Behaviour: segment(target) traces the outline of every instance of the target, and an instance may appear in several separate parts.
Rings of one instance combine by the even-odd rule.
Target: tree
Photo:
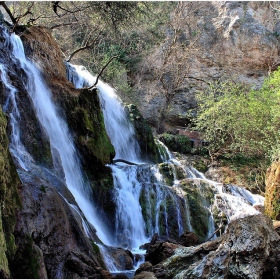
[[[196,116],[194,120],[197,130],[203,133],[205,140],[209,141],[209,152],[213,158],[220,156],[233,157],[240,155],[247,157],[257,157],[261,158],[270,157],[275,157],[275,147],[279,141],[279,137],[280,115],[279,111],[280,93],[280,69],[271,75],[265,82],[263,86],[260,90],[251,90],[238,84],[229,81],[212,83],[208,88],[207,91],[201,92],[197,96],[199,108]]]
[[[177,93],[185,87],[189,79],[196,79],[190,75],[191,62],[198,50],[197,43],[199,32],[194,16],[200,8],[200,2],[192,2],[178,2],[173,12],[167,29],[168,35],[164,43],[160,47],[153,50],[153,54],[146,60],[143,68],[144,70],[148,69],[153,75],[160,93],[164,96],[165,100],[164,104],[161,108],[157,126],[157,133],[163,133],[165,129],[165,121],[169,113],[172,102]]]

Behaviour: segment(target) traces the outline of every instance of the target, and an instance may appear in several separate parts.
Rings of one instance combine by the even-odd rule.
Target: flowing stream
[[[155,233],[165,238],[173,238],[178,237],[187,230],[195,231],[194,205],[187,197],[188,188],[192,189],[199,195],[200,207],[207,217],[206,225],[207,231],[205,237],[210,238],[215,231],[215,227],[213,210],[215,207],[224,213],[229,221],[241,216],[258,214],[258,212],[252,205],[257,204],[263,205],[264,198],[232,185],[225,186],[207,179],[204,175],[192,167],[182,164],[174,158],[162,142],[157,140],[163,163],[159,164],[150,164],[143,162],[133,126],[128,119],[122,103],[113,88],[99,80],[97,87],[104,117],[106,130],[115,149],[116,153],[115,159],[121,159],[136,163],[138,165],[116,164],[110,164],[114,180],[114,201],[116,208],[114,229],[109,232],[103,222],[98,219],[98,210],[88,198],[90,187],[84,177],[75,147],[66,123],[58,114],[58,110],[52,100],[52,95],[40,73],[40,69],[25,57],[23,46],[20,37],[6,33],[6,44],[12,46],[12,55],[14,60],[22,69],[28,78],[25,85],[34,105],[36,115],[50,142],[54,162],[59,163],[56,171],[76,200],[78,207],[69,202],[64,198],[71,208],[81,217],[83,226],[86,234],[91,235],[86,223],[92,224],[96,230],[99,238],[105,245],[99,245],[108,269],[112,272],[121,271],[116,266],[114,260],[108,251],[108,246],[120,247],[130,250],[139,257],[135,262],[135,270],[144,260],[144,251],[138,248],[143,244],[148,242]],[[19,121],[21,117],[17,106],[18,102],[17,91],[9,79],[6,67],[0,63],[1,80],[5,86],[7,98],[3,107],[3,112],[9,112],[11,131],[10,151],[19,169],[27,171],[34,168],[34,159],[27,151],[21,141],[21,132]],[[66,63],[68,79],[78,88],[92,85],[97,77],[92,76],[84,67]],[[211,196],[212,200],[207,198],[206,193]]]

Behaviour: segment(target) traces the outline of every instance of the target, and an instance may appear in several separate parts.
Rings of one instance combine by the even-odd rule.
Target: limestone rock
[[[186,232],[182,234],[179,238],[178,243],[186,247],[198,245],[199,244],[199,240],[198,236],[194,233],[189,231],[186,231]]]
[[[114,264],[117,268],[117,269],[121,271],[126,270],[132,270],[133,268],[133,254],[128,250],[122,248],[108,247],[107,249],[111,256],[114,260]]]
[[[49,185],[45,182],[44,188],[40,188],[40,179],[27,174],[24,177],[25,185],[20,191],[23,207],[18,213],[16,229],[15,230],[16,240],[19,248],[12,267],[15,273],[20,273],[20,275],[15,274],[15,278],[21,278],[25,272],[25,277],[30,278],[45,278],[46,273],[48,278],[80,278],[94,276],[99,278],[103,278],[101,272],[104,266],[100,252],[91,243],[84,231],[81,218],[76,211],[71,208],[53,186]],[[75,201],[70,193],[66,194],[68,190],[64,188],[63,195],[75,205]],[[94,228],[92,232],[94,237]]]
[[[212,241],[207,242],[195,247],[187,247],[177,249],[172,257],[154,267],[154,270],[157,277],[166,278],[182,278],[186,279],[193,278],[243,278],[247,279],[258,278],[274,278],[276,270],[280,269],[280,259],[279,255],[280,245],[280,238],[273,228],[272,221],[261,213],[260,215],[250,216],[236,220],[230,223],[226,232],[224,235]]]
[[[280,164],[279,162],[275,162],[267,169],[265,184],[266,182],[265,197],[265,203],[264,205],[265,209],[265,213],[273,219],[278,220],[280,220]]]
[[[270,71],[275,70],[280,61],[278,56],[279,44],[278,32],[279,28],[279,21],[274,20],[273,11],[268,2],[220,1],[196,1],[195,4],[191,2],[185,2],[182,14],[187,14],[187,23],[180,21],[179,41],[186,47],[186,54],[190,57],[185,67],[189,67],[188,77],[174,92],[174,97],[171,103],[166,120],[166,129],[178,126],[187,126],[189,121],[188,114],[189,110],[196,107],[195,92],[199,90],[204,90],[207,86],[207,82],[212,82],[218,79],[230,78],[247,85],[259,88]],[[162,60],[162,50],[172,41],[174,33],[171,29],[166,31],[166,38],[162,45],[152,50],[150,56],[146,57],[141,70],[135,78],[136,95],[139,102],[138,106],[142,114],[152,125],[156,126],[158,121],[161,110],[166,101],[161,85],[155,74],[155,63]],[[195,39],[195,48],[190,53],[187,46]]]
[[[135,271],[135,275],[137,275],[145,271],[146,272],[153,272],[153,267],[151,263],[150,262],[146,262],[142,264],[141,264],[139,268]]]

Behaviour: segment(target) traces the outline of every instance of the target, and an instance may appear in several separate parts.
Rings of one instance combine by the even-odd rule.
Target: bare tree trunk
[[[13,24],[15,25],[17,24],[17,20],[12,14],[10,10],[7,6],[5,2],[6,1],[1,1],[0,4],[5,10],[9,16]]]
[[[166,96],[166,101],[162,109],[160,114],[158,123],[157,128],[157,133],[160,134],[164,133],[165,129],[165,122],[168,115],[168,110],[169,112],[170,107],[173,97],[174,96],[168,95],[170,96]]]
[[[114,56],[112,57],[111,57],[104,67],[103,67],[97,77],[95,82],[92,86],[88,88],[89,90],[93,88],[97,85],[99,78],[102,74],[103,72],[106,68],[111,62],[113,59],[118,58],[118,56]]]

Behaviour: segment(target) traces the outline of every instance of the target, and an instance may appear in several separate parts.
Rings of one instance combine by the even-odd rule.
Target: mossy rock
[[[9,154],[8,139],[6,134],[7,122],[5,116],[0,109],[0,208],[1,219],[0,228],[0,270],[3,277],[9,276],[10,272],[9,273],[8,260],[9,262],[13,259],[16,249],[14,234],[13,234],[16,222],[16,209],[21,207],[20,199],[19,197],[18,188],[20,184],[19,178],[12,160],[10,153]]]
[[[180,153],[187,154],[191,153],[192,149],[192,144],[190,140],[187,136],[181,135],[176,135],[165,133],[163,133],[159,138],[171,151]]]
[[[91,90],[83,89],[78,96],[62,95],[59,100],[60,106],[64,109],[65,117],[73,134],[73,139],[81,157],[81,161],[83,166],[83,170],[85,170],[89,179],[93,181],[101,179],[107,176],[110,171],[105,165],[111,163],[115,155],[115,151],[107,134],[105,127],[103,113],[100,104],[97,91],[96,89]]]
[[[125,107],[127,114],[127,115],[134,126],[136,134],[136,137],[139,144],[141,151],[141,155],[145,158],[143,159],[154,163],[158,163],[162,161],[160,155],[157,144],[156,143],[151,129],[147,122],[143,117],[136,106],[132,104],[125,105]]]
[[[39,279],[40,277],[40,261],[41,255],[38,248],[33,241],[33,240],[30,235],[25,235],[20,237],[20,239],[19,246],[14,259],[11,265],[11,268],[13,272],[13,278],[28,279]]]
[[[160,173],[162,174],[165,181],[168,186],[172,186],[173,184],[174,178],[175,180],[174,176],[173,169],[171,165],[172,164],[166,163],[162,163],[158,165]]]
[[[195,233],[199,236],[200,241],[204,241],[206,239],[209,229],[208,227],[209,223],[210,211],[207,209],[213,204],[214,198],[214,192],[210,185],[206,182],[200,181],[202,180],[196,181],[186,179],[181,181],[181,186],[186,195],[185,194],[186,201],[189,207],[191,224],[193,228]]]

